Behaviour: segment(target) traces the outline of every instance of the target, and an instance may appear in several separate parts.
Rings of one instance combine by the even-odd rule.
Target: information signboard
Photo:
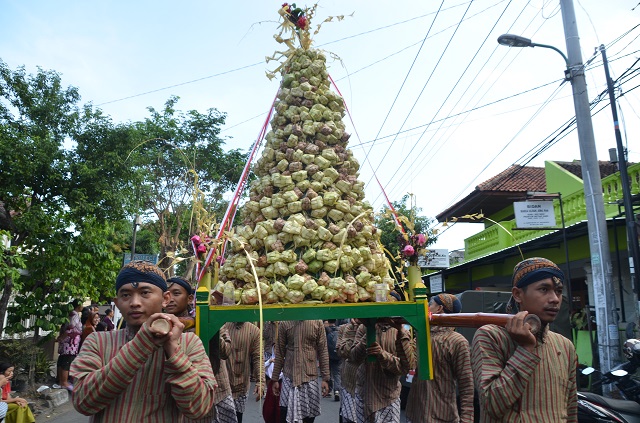
[[[418,257],[418,266],[422,268],[436,269],[445,268],[449,268],[449,254],[448,249],[427,249],[425,255]]]
[[[430,293],[432,294],[441,293],[445,291],[444,285],[444,281],[442,275],[443,274],[438,274],[429,277],[430,287]]]
[[[158,259],[158,255],[156,254],[134,254],[134,260],[146,261],[150,262],[154,264],[157,264]],[[131,253],[124,253],[123,260],[123,266],[125,265],[131,261]]]
[[[524,229],[546,227],[548,228],[556,226],[556,222],[555,217],[553,201],[526,201],[522,202],[514,202],[514,210],[517,229]]]

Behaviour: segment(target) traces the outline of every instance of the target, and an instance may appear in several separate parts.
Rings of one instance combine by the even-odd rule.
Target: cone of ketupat
[[[249,200],[241,209],[242,224],[235,227],[231,236],[230,254],[220,271],[220,279],[214,290],[222,293],[233,288],[236,304],[257,304],[259,287],[263,303],[338,302],[372,301],[376,284],[387,284],[393,290],[393,280],[389,275],[389,264],[380,244],[380,233],[373,224],[373,209],[364,199],[364,183],[358,180],[359,163],[347,147],[349,138],[343,122],[345,111],[343,99],[331,90],[324,52],[311,48],[310,21],[315,8],[303,9],[285,3],[279,11],[283,21],[275,39],[289,48],[268,59],[275,60],[277,55],[283,62],[270,76],[278,72],[282,78],[265,146],[253,170],[255,178],[250,185]]]

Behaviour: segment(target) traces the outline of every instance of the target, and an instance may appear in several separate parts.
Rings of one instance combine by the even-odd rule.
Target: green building
[[[513,166],[479,185],[467,196],[436,216],[439,222],[475,222],[479,227],[479,232],[465,240],[464,260],[436,273],[442,276],[447,292],[459,292],[478,289],[511,291],[511,278],[513,267],[524,257],[541,256],[554,260],[570,277],[570,283],[573,311],[580,310],[589,305],[592,293],[590,257],[587,229],[585,201],[580,162],[560,162],[546,161],[544,167]],[[636,312],[637,296],[634,292],[630,278],[627,239],[622,201],[623,196],[620,175],[615,164],[608,162],[600,162],[604,198],[613,271],[612,286],[616,293],[616,306],[620,311],[620,320],[623,324],[637,320]],[[517,228],[515,219],[514,202],[535,201],[544,199],[554,202],[556,229],[524,230]],[[631,189],[636,205],[640,192],[640,164],[632,164],[628,169]]]

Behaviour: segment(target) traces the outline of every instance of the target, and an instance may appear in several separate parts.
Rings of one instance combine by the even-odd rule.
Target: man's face
[[[520,311],[527,311],[531,314],[537,315],[543,323],[550,323],[554,321],[558,314],[562,300],[563,286],[561,282],[555,281],[551,278],[547,278],[531,284],[523,289],[514,287],[512,291],[514,297],[520,305]]]
[[[139,327],[153,314],[162,312],[163,303],[168,300],[169,294],[163,291],[155,285],[144,282],[140,282],[136,284],[126,284],[119,289],[115,301],[118,308],[121,311],[128,326]]]
[[[165,311],[172,314],[177,315],[181,314],[187,309],[189,302],[193,299],[192,295],[188,294],[186,290],[180,285],[176,283],[174,283],[169,286],[168,292],[170,295],[169,299],[165,306]]]
[[[438,314],[442,312],[443,311],[443,307],[435,302],[436,301],[432,300],[429,303],[429,312],[434,314]]]

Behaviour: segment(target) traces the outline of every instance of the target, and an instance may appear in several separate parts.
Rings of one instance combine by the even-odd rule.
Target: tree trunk
[[[4,323],[9,301],[10,297],[12,293],[13,283],[11,276],[7,275],[4,279],[4,286],[2,294],[0,298],[0,325],[2,325],[2,330],[0,333],[4,330]]]

